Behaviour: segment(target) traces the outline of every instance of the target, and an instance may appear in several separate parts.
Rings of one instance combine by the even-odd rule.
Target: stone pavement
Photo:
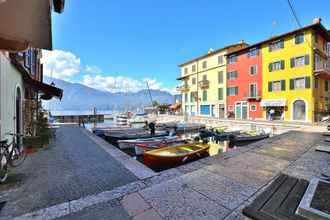
[[[242,215],[241,210],[252,201],[282,172],[302,178],[309,179],[314,176],[318,176],[322,173],[330,174],[330,155],[315,151],[315,147],[320,141],[321,137],[320,133],[293,131],[242,147],[236,150],[212,157],[202,159],[180,167],[164,171],[155,176],[135,181],[127,185],[97,194],[44,209],[21,216],[17,219],[72,219],[168,219],[248,219]]]
[[[28,157],[22,166],[14,170],[14,173],[23,173],[23,183],[9,192],[5,191],[0,191],[1,201],[8,201],[0,213],[0,218],[8,218],[47,207],[76,199],[122,186],[137,180],[135,176],[114,159],[101,148],[99,147],[75,125],[63,125],[57,132],[57,136],[55,142],[50,145],[49,148],[41,151]]]

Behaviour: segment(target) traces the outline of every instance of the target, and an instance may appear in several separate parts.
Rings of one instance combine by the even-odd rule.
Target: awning
[[[286,106],[287,104],[287,100],[285,99],[271,99],[267,100],[262,100],[260,104],[260,106],[265,107],[274,107],[278,106],[279,107]]]
[[[60,100],[63,96],[63,90],[56,87],[52,85],[49,85],[39,81],[33,79],[29,79],[25,81],[31,88],[38,92],[40,92],[44,94],[40,97],[42,98],[43,96],[45,100],[46,98],[47,100],[53,97],[58,97]]]
[[[11,51],[19,51],[26,50],[30,46],[36,48],[47,49],[52,50],[51,18],[51,0],[0,0],[0,49]],[[55,11],[59,12],[63,11],[64,4],[64,0],[54,0],[54,7]]]

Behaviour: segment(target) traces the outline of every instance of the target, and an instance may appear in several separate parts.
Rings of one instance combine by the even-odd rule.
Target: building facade
[[[262,108],[260,107],[260,103],[262,95],[262,54],[260,49],[258,45],[253,46],[245,48],[233,53],[227,54],[227,106],[228,118],[243,119],[243,120],[250,119],[262,119]]]
[[[184,113],[193,116],[207,116],[212,117],[225,118],[226,114],[226,60],[225,55],[230,52],[240,49],[247,45],[243,42],[213,51],[212,49],[205,55],[196,58],[179,65],[181,69],[181,76],[177,79],[182,81],[182,85],[176,88],[182,95],[182,108]]]
[[[311,122],[320,120],[321,116],[329,113],[329,65],[325,61],[330,57],[325,58],[329,53],[329,46],[330,36],[327,30],[321,25],[320,20],[315,20],[313,24],[266,41],[262,43],[263,69],[263,91],[262,102],[264,119],[270,118],[271,111],[273,110],[272,119],[277,119],[291,121]]]

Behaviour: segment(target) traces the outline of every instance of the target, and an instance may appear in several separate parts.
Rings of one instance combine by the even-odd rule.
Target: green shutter
[[[285,67],[285,63],[284,60],[281,60],[281,68],[283,71]]]
[[[310,77],[308,76],[309,77],[305,77],[305,88],[310,88]]]
[[[203,101],[207,101],[207,91],[205,91],[207,90],[203,91]]]
[[[272,82],[268,82],[268,91],[271,92],[272,92]]]
[[[290,61],[290,66],[291,68],[295,67],[295,61],[294,63],[295,59],[296,58],[291,58]]]
[[[281,90],[284,91],[285,91],[286,87],[285,89],[286,86],[285,85],[285,80],[281,80]]]
[[[235,95],[238,95],[238,87],[235,87]]]
[[[309,55],[305,55],[305,65],[309,65]]]
[[[284,40],[281,40],[280,45],[281,48],[284,48]]]
[[[294,79],[290,79],[290,90],[294,90]]]
[[[219,100],[223,100],[223,88],[218,88],[218,98]]]
[[[268,67],[269,68],[269,72],[272,72],[272,63],[270,63]]]

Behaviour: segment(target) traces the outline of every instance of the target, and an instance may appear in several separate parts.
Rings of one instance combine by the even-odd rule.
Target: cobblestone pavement
[[[57,132],[56,141],[52,144],[48,148],[28,157],[23,165],[14,171],[16,173],[22,173],[24,176],[22,183],[19,187],[9,192],[0,192],[1,197],[1,201],[8,201],[0,213],[0,218],[7,218],[36,210],[57,204],[76,199],[104,191],[113,189],[137,180],[135,176],[115,160],[107,153],[103,149],[99,147],[75,125],[63,125]]]
[[[295,131],[286,133],[239,148],[234,151],[225,153],[212,157],[205,158],[183,166],[164,171],[155,176],[145,179],[136,181],[130,184],[105,192],[65,204],[58,205],[47,210],[42,210],[22,216],[17,219],[48,219],[54,219],[58,217],[62,219],[130,219],[136,220],[145,219],[157,220],[164,219],[213,219],[238,220],[249,219],[242,215],[241,210],[254,199],[282,172],[301,178],[309,179],[322,173],[330,174],[330,155],[315,151],[315,146],[319,144],[323,137],[318,133]]]

